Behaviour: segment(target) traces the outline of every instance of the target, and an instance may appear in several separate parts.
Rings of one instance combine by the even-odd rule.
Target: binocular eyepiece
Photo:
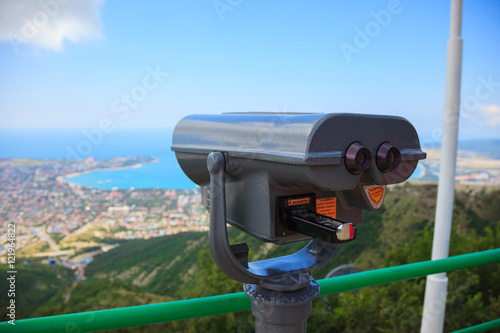
[[[345,153],[345,165],[348,171],[352,174],[356,175],[363,171],[367,170],[371,166],[372,156],[370,150],[359,142],[353,142],[347,149]]]
[[[370,150],[361,143],[359,142],[354,142],[346,149],[345,158],[345,166],[350,173],[355,175],[366,170],[370,167],[372,160],[372,156]],[[384,173],[389,172],[397,168],[401,161],[401,154],[400,150],[389,142],[383,142],[377,150],[376,155],[376,163],[379,170]]]
[[[401,153],[399,149],[388,142],[384,142],[377,150],[376,160],[377,166],[380,171],[385,173],[393,170],[397,168],[401,161]]]

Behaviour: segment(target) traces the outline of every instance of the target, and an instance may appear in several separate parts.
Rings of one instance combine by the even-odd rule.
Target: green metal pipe
[[[452,333],[475,333],[484,332],[495,328],[500,327],[500,319],[496,319],[498,320],[493,320],[486,323],[483,323],[478,325],[465,328],[463,330],[459,330]]]
[[[232,294],[155,304],[77,313],[19,320],[15,320],[15,326],[4,322],[0,322],[0,332],[35,332],[39,333],[46,332],[92,332],[166,322],[233,312],[250,309],[251,300],[242,292]]]
[[[496,319],[498,320],[495,320],[477,325],[453,332],[454,333],[477,333],[486,331],[491,329],[500,327],[500,319]]]
[[[320,296],[328,295],[361,288],[414,278],[437,273],[445,272],[497,262],[500,262],[500,249],[494,249],[485,251],[456,256],[438,260],[421,262],[369,271],[332,278],[319,281],[321,287]]]
[[[214,315],[245,310],[249,310],[251,305],[250,299],[242,292],[237,293],[203,298],[131,307],[61,315],[20,320],[16,320],[15,326],[5,322],[0,323],[0,332],[91,332],[152,324]],[[432,274],[498,262],[500,262],[500,249],[486,251],[457,256],[434,261],[428,261],[358,273],[319,281],[322,296],[365,287],[419,277]]]

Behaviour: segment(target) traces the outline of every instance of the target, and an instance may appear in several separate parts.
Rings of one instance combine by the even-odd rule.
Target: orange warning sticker
[[[336,219],[336,210],[337,198],[333,197],[331,198],[316,199],[316,213],[332,218]]]
[[[373,185],[369,186],[364,186],[364,190],[372,206],[372,207],[377,209],[381,207],[385,194],[386,186],[384,185]]]
[[[302,198],[290,200],[288,200],[288,205],[291,206],[295,205],[308,204],[310,202],[310,198],[308,197],[304,198]]]

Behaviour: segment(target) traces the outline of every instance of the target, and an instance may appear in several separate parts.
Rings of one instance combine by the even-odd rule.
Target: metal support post
[[[292,278],[281,279],[278,281],[264,282],[260,285],[250,284],[244,284],[244,291],[252,300],[251,310],[255,318],[255,333],[302,333],[306,332],[307,320],[311,313],[312,301],[319,296],[320,288],[319,284],[311,278],[310,273],[299,273],[299,280]]]
[[[461,37],[462,19],[462,0],[451,0],[450,36],[448,41],[445,98],[445,103],[442,144],[441,149],[441,159],[434,233],[432,255],[432,260],[442,259],[448,257],[449,246],[452,222],[454,195],[456,161],[458,134],[461,77],[463,41]],[[445,272],[428,276],[427,280],[421,329],[421,333],[439,333],[443,332],[446,305],[448,279]]]

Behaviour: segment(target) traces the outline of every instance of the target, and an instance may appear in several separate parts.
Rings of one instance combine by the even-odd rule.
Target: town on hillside
[[[191,231],[208,231],[208,214],[202,205],[199,189],[184,190],[168,189],[117,189],[106,190],[84,187],[67,181],[67,177],[89,172],[136,167],[156,161],[154,157],[119,157],[101,160],[90,158],[83,160],[22,160],[10,159],[0,160],[0,262],[7,263],[10,240],[8,236],[8,224],[15,224],[15,247],[16,261],[28,264],[30,260],[38,260],[53,265],[61,265],[73,269],[77,280],[84,279],[84,269],[94,256],[117,246],[126,239],[145,239]],[[500,185],[500,160],[477,155],[471,152],[458,152],[456,183],[483,185]],[[419,180],[425,182],[436,182],[439,174],[439,150],[427,150],[428,158],[419,164],[420,171]]]
[[[91,159],[66,161],[22,160],[0,160],[0,262],[6,262],[8,247],[8,224],[15,224],[16,262],[27,262],[34,258],[42,258],[47,264],[59,264],[73,268],[83,266],[91,260],[94,255],[107,251],[126,239],[144,239],[190,231],[208,231],[208,214],[202,205],[199,190],[153,189],[117,189],[107,190],[88,188],[64,181],[64,177],[86,172],[117,169],[153,162],[155,158],[133,157],[100,160]]]

